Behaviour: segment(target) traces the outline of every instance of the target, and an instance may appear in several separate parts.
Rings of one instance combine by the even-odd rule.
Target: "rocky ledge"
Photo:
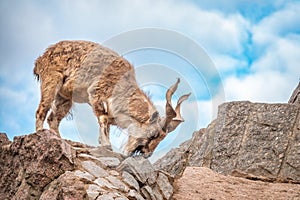
[[[184,172],[182,177],[175,181],[175,185],[176,191],[173,196],[173,200],[265,200],[293,200],[300,199],[300,184],[273,183],[256,180],[250,180],[238,177],[228,176],[223,175],[215,172],[210,169],[203,167],[187,167]]]
[[[300,183],[300,109],[299,105],[293,104],[276,104],[252,103],[247,102],[231,102],[222,104],[219,108],[218,117],[205,129],[195,132],[192,138],[184,143],[178,148],[172,150],[165,156],[155,163],[155,168],[167,171],[174,176],[182,174],[186,166],[191,166],[206,167],[225,175],[230,175],[248,177],[274,182],[281,182]]]
[[[9,141],[5,134],[0,134],[0,144],[1,148],[0,159],[0,193],[1,199],[43,199],[47,200],[56,199],[87,199],[108,200],[115,199],[119,200],[134,199],[140,200],[147,199],[169,199],[173,193],[173,188],[172,186],[173,178],[163,171],[159,170],[155,170],[150,162],[142,157],[133,157],[125,158],[121,155],[101,147],[91,147],[80,143],[64,140],[47,130],[43,130],[36,133],[18,137],[15,137],[13,142]]]
[[[189,140],[183,143],[177,148],[173,149],[155,163],[155,168],[169,172],[175,179],[174,199],[293,199],[300,199],[300,103],[300,83],[292,94],[288,103],[275,104],[257,103],[253,103],[248,101],[232,102],[225,103],[219,106],[217,117],[207,128],[194,132],[193,137]]]

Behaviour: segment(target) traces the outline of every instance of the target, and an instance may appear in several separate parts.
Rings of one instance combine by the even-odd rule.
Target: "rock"
[[[84,158],[86,160],[92,160],[90,159],[94,160],[98,160],[98,158],[94,156],[90,155],[87,153],[81,153],[77,155],[77,157],[82,158]]]
[[[187,163],[188,161],[188,165],[193,166],[203,166],[210,167],[211,163],[212,151],[214,147],[215,125],[216,126],[217,121],[215,120],[212,122],[211,122],[205,130],[205,132],[203,133],[201,138],[199,138],[198,142],[200,145],[198,149],[198,150],[193,151],[189,157]],[[197,143],[197,140],[193,140],[193,143]]]
[[[41,194],[45,186],[46,186],[51,182],[62,174],[69,170],[74,170],[74,160],[75,154],[70,145],[49,131],[45,130],[36,133],[24,136],[15,137],[13,142],[6,148],[1,147],[0,156],[0,175],[1,173],[0,182],[0,196],[5,199],[11,199],[16,196],[21,199],[32,198],[38,198]],[[8,143],[3,134],[1,137],[1,143],[7,145]]]
[[[122,174],[123,181],[128,184],[130,188],[135,189],[137,191],[139,191],[140,188],[138,183],[132,175],[125,171],[123,171]]]
[[[114,200],[114,194],[110,193],[109,194],[105,194],[101,195],[96,199],[98,200]]]
[[[100,147],[91,148],[88,150],[90,155],[91,155],[98,158],[103,157],[114,157],[119,159],[119,161],[123,161],[124,160],[124,156],[118,153],[114,152],[109,149],[108,148],[99,146]]]
[[[128,198],[124,196],[119,196],[121,197],[116,197],[115,200],[128,200]]]
[[[264,177],[265,180],[270,180],[280,182],[291,182],[300,183],[300,156],[299,152],[300,146],[300,110],[298,105],[292,104],[275,104],[253,103],[244,101],[242,102],[233,102],[225,103],[219,106],[218,116],[206,129],[202,129],[202,133],[194,134],[192,139],[184,143],[184,145],[168,154],[155,163],[156,169],[161,169],[167,171],[175,176],[180,175],[186,166],[197,166],[210,168],[217,172],[224,174],[237,174],[233,172],[238,171],[242,173],[246,173],[248,177]]]
[[[138,200],[146,200],[141,196],[142,195],[137,192],[138,191],[132,190],[130,190],[128,194],[129,199]]]
[[[6,134],[4,133],[0,133],[0,146],[2,147],[6,145],[10,145],[11,143],[8,138]]]
[[[21,198],[25,197],[28,198],[30,197],[34,199],[37,199],[41,194],[42,193],[38,190],[32,190],[29,184],[28,185],[24,179],[18,188],[17,192],[14,195],[12,199],[13,200],[18,200],[20,196]]]
[[[99,193],[102,193],[106,191],[104,190],[97,185],[93,184],[92,184],[90,185],[89,185],[87,190],[86,191],[89,198],[89,199],[94,200],[101,194]]]
[[[157,184],[165,199],[170,199],[171,195],[172,197],[173,192],[173,188],[169,181],[168,177],[164,174],[163,173],[159,173],[157,180]]]
[[[144,200],[142,195],[154,199],[162,199],[167,193],[159,188],[167,188],[169,193],[171,183],[167,181],[168,177],[166,172],[160,171],[161,175],[158,176],[158,171],[155,171],[151,163],[146,159],[142,157],[128,158],[124,160],[123,156],[102,147],[98,148],[93,147],[76,142],[66,141],[58,137],[47,129],[33,134],[17,137],[15,137],[14,142],[10,142],[5,134],[0,134],[0,170],[1,174],[0,179],[0,195],[1,199],[72,199],[77,200],[88,199],[92,200],[101,199],[111,199],[126,200],[131,199]]]
[[[102,166],[106,167],[113,168],[117,167],[120,163],[120,160],[118,158],[114,157],[97,157],[84,153],[82,153],[77,156],[83,158],[90,160],[91,159],[98,161],[102,164]]]
[[[158,186],[156,186],[152,189],[153,195],[154,195],[156,200],[163,200],[164,199],[160,191],[161,191]]]
[[[118,172],[115,170],[110,170],[109,173],[114,176],[119,176],[120,175],[119,172]]]
[[[105,188],[108,189],[112,190],[113,189],[117,189],[117,187],[111,184],[107,179],[103,178],[97,178],[94,182],[102,188],[105,189]]]
[[[80,181],[78,177],[72,172],[66,172],[57,179],[53,181],[41,195],[39,199],[42,200],[47,200],[66,199],[82,199],[87,200],[88,196],[86,192],[84,183]]]
[[[110,180],[108,181],[120,191],[126,192],[130,191],[129,190],[128,186],[123,183],[122,181],[117,178],[113,176],[109,176],[105,179]]]
[[[76,170],[74,173],[76,176],[82,179],[85,179],[89,181],[92,181],[96,178],[94,176],[87,172],[84,172],[80,170]]]
[[[94,163],[96,162],[90,161],[82,161],[81,164],[84,169],[94,176],[98,178],[101,177],[107,177],[109,174],[102,168],[96,164]]]
[[[300,81],[297,87],[296,87],[289,100],[288,103],[293,104],[300,105]]]
[[[150,184],[150,185],[155,183],[156,182],[157,172],[156,173],[151,163],[146,159],[140,156],[136,157],[129,157],[123,161],[117,169],[119,171],[126,171],[133,175],[140,183],[145,184],[146,182]]]
[[[156,170],[164,170],[166,171],[175,177],[180,176],[181,176],[183,172],[186,167],[187,163],[188,153],[187,149],[185,149],[180,147],[171,150],[164,156],[155,162],[154,166]],[[189,142],[191,141],[186,141]]]
[[[194,132],[193,137],[189,140],[188,140],[181,144],[179,148],[175,148],[170,151],[164,156],[157,161],[156,161],[154,165],[156,170],[163,170],[168,172],[171,176],[176,177],[180,177],[189,163],[191,159],[190,157],[199,152],[200,146],[201,148],[202,143],[200,140],[202,137],[206,129],[202,129],[199,131]]]
[[[300,136],[300,131],[295,129],[300,123],[299,107],[295,105],[285,104],[268,104],[244,102],[233,102],[226,103],[219,107],[219,112],[212,143],[213,147],[211,152],[211,158],[206,156],[202,158],[210,160],[210,168],[217,172],[225,174],[231,174],[233,170],[239,170],[257,176],[263,176],[271,178],[278,181],[283,181],[287,182],[291,180],[296,181],[300,181],[300,155],[297,151],[297,145],[299,148]],[[295,159],[296,161],[288,162],[289,158]]]
[[[101,162],[101,163],[107,167],[111,168],[115,168],[116,167],[120,164],[120,160],[118,158],[114,157],[101,157],[97,159]]]
[[[153,192],[151,187],[147,185],[145,186],[142,188],[141,187],[141,192],[143,197],[148,200],[156,200],[156,198]]]
[[[274,199],[278,200],[295,199],[300,199],[300,184],[273,183],[267,182],[249,180],[242,178],[235,177],[229,176],[225,176],[212,171],[213,170],[203,167],[187,167],[182,177],[175,181],[175,184],[177,189],[174,193],[173,198],[174,200],[193,199],[201,200],[214,199],[229,199],[236,200],[245,199],[249,200],[264,199]]]

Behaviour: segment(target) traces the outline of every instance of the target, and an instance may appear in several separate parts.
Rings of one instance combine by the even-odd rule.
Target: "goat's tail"
[[[39,69],[39,57],[35,62],[35,66],[33,70],[33,73],[35,77],[37,80],[38,82],[40,80]]]

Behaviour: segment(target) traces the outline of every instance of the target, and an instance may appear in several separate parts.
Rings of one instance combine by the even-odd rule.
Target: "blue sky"
[[[35,116],[35,111],[39,102],[39,86],[32,74],[34,60],[41,55],[46,47],[61,40],[72,39],[89,40],[106,44],[127,58],[137,69],[137,78],[142,87],[152,96],[154,102],[163,114],[164,96],[164,91],[179,75],[183,81],[175,98],[190,91],[194,94],[191,99],[183,105],[183,112],[186,122],[182,124],[177,132],[171,135],[160,146],[157,157],[190,137],[193,131],[205,126],[214,118],[217,111],[217,107],[221,102],[237,100],[249,100],[255,102],[287,102],[291,93],[298,83],[300,76],[299,64],[300,60],[300,2],[289,0],[259,1],[241,0],[233,0],[223,1],[219,0],[185,1],[174,0],[156,1],[147,0],[141,1],[100,1],[93,0],[85,1],[75,0],[45,1],[12,1],[0,1],[0,24],[1,28],[0,47],[0,131],[7,133],[11,140],[15,136],[34,132]],[[75,105],[75,116],[73,120],[64,120],[61,125],[62,137],[94,144],[97,140],[97,127],[93,114],[87,106]],[[148,28],[152,28],[171,32],[167,48],[158,49],[168,40],[159,35],[149,34],[138,35],[141,39],[150,44],[159,41],[157,48],[142,48],[125,52],[118,49],[118,45],[131,45],[138,41],[131,33],[137,30],[144,30]],[[118,143],[122,142],[123,138],[116,131],[111,138]],[[131,34],[128,40],[112,43],[127,33]],[[194,44],[203,49],[202,53],[193,52],[191,48]],[[212,71],[216,78],[208,79],[205,70]],[[182,40],[172,39],[173,36],[182,36]],[[181,53],[176,54],[173,50],[179,47]],[[211,60],[212,64],[207,59]]]

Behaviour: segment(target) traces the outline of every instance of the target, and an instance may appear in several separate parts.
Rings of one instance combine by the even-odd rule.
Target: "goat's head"
[[[180,97],[174,110],[171,103],[171,98],[178,86],[180,79],[178,79],[177,82],[168,89],[166,95],[166,116],[160,119],[158,112],[155,110],[149,120],[145,123],[141,125],[136,125],[134,124],[128,128],[129,138],[125,150],[128,154],[132,156],[141,155],[145,157],[145,158],[150,157],[158,145],[167,135],[169,133],[176,129],[179,124],[184,121],[181,115],[180,111],[181,103],[189,97],[190,93]]]

